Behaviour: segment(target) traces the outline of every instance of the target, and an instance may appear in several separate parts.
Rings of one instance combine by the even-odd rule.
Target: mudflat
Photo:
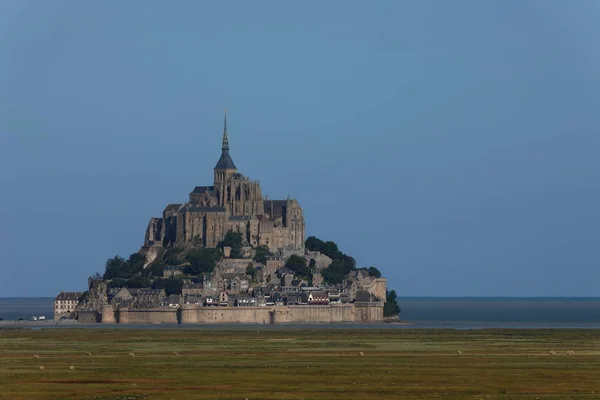
[[[272,330],[268,329],[224,330],[146,329],[142,330],[82,329],[0,330],[0,399],[312,399],[600,399],[600,330],[390,330],[367,329],[361,330]]]

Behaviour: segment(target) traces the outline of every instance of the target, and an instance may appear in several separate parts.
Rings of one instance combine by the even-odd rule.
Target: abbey
[[[242,233],[247,245],[254,247],[265,245],[274,253],[281,253],[287,250],[303,250],[305,239],[305,223],[302,209],[296,199],[272,200],[262,196],[259,182],[251,180],[239,172],[230,154],[226,112],[225,116],[221,155],[214,169],[214,183],[209,186],[196,186],[189,195],[189,200],[181,204],[169,204],[164,210],[161,218],[151,218],[146,233],[144,247],[200,247],[215,248],[229,231]]]

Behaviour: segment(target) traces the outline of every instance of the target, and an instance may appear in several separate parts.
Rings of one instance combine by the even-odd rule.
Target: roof
[[[208,192],[210,193],[214,188],[213,186],[196,186],[192,192],[190,193],[195,194],[201,193]]]
[[[168,204],[165,209],[165,211],[174,211],[178,210],[181,206],[183,204],[179,203],[181,204]]]
[[[216,170],[229,169],[237,169],[229,153],[229,149],[222,149],[222,153],[214,169]]]
[[[82,292],[63,292],[61,291],[54,300],[78,300],[79,298],[82,294]]]
[[[162,289],[154,289],[142,288],[137,291],[137,296],[145,296],[150,295],[154,296],[163,295],[164,297],[164,290]]]
[[[221,206],[209,207],[202,207],[192,206],[182,210],[182,212],[205,212],[207,213],[212,212],[225,212],[225,208]]]
[[[328,298],[327,294],[323,291],[313,291],[309,293],[311,294],[313,298]]]

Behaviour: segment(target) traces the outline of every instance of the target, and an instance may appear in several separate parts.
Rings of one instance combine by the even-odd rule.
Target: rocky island
[[[230,154],[226,112],[221,153],[214,169],[213,185],[193,187],[186,202],[167,204],[160,217],[150,218],[141,249],[126,259],[117,256],[107,261],[103,275],[98,274],[88,279],[88,291],[83,293],[61,293],[55,302],[55,318],[76,318],[82,322],[125,323],[245,323],[382,322],[385,316],[398,315],[395,291],[388,292],[385,279],[376,267],[358,268],[354,259],[340,251],[334,242],[321,240],[313,236],[305,238],[305,222],[302,208],[296,199],[290,198],[274,200],[262,195],[260,182],[251,180],[239,172]]]

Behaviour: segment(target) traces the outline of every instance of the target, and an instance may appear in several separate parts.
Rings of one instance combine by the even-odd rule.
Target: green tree
[[[342,254],[340,252],[336,243],[332,241],[326,241],[328,242],[324,242],[321,248],[320,252],[324,254],[332,259],[340,259],[342,258]]]
[[[397,295],[394,289],[390,291],[388,289],[386,292],[386,300],[384,304],[384,308],[383,312],[385,317],[389,317],[396,316],[400,313],[400,308],[397,302]]]
[[[293,254],[286,260],[285,267],[293,271],[296,276],[301,277],[310,277],[310,270],[307,265],[306,259],[300,256]]]
[[[142,274],[143,276],[151,278],[162,277],[163,275],[164,268],[165,266],[163,261],[159,260],[154,262],[145,268]]]
[[[321,271],[324,281],[329,284],[338,284],[343,282],[347,275],[351,270],[351,263],[346,263],[338,259],[334,259],[329,266]]]
[[[144,266],[147,260],[146,256],[138,253],[132,253],[127,261],[129,272],[132,276],[142,272],[144,268]]]
[[[185,258],[191,264],[184,269],[184,273],[191,275],[199,275],[203,273],[210,273],[215,269],[216,263],[222,258],[219,249],[213,248],[200,248],[198,249],[194,249],[188,252]]]
[[[306,249],[310,251],[321,251],[321,249],[323,245],[323,241],[319,239],[314,236],[311,236],[306,239],[305,244]]]
[[[183,282],[181,279],[172,277],[165,280],[165,287],[164,287],[166,295],[171,295],[173,294],[178,295],[182,293]]]
[[[231,247],[231,251],[230,256],[232,258],[243,258],[242,252],[243,242],[243,235],[239,232],[228,231],[223,239],[220,243],[219,247],[223,248],[224,247]]]
[[[152,286],[152,289],[164,289],[166,284],[166,279],[160,278],[153,281],[151,288]]]
[[[265,264],[268,256],[272,255],[272,254],[267,246],[263,245],[261,245],[255,249],[255,254],[253,258],[254,261],[259,262],[263,264]]]
[[[368,268],[368,272],[371,277],[377,278],[381,278],[382,276],[381,272],[376,268],[376,267],[372,266]]]
[[[105,267],[104,279],[108,280],[116,278],[121,278],[124,274],[124,264],[127,262],[123,258],[117,255],[113,258],[107,260]]]
[[[139,276],[141,277],[136,277],[129,279],[124,283],[124,287],[131,288],[147,288],[151,286],[151,282],[148,278]]]
[[[254,280],[255,270],[254,266],[252,262],[249,262],[246,269],[246,274],[252,277],[252,280]]]
[[[110,288],[118,288],[125,287],[127,280],[123,278],[112,278],[108,283],[107,287],[108,286]]]

